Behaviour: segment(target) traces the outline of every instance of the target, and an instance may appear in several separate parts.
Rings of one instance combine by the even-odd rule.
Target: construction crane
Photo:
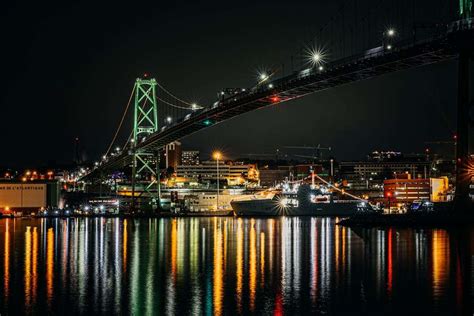
[[[265,157],[274,157],[276,162],[281,158],[288,158],[288,155],[286,154],[281,154],[279,149],[276,149],[276,152],[272,154],[270,153],[245,153],[241,154],[244,155],[248,157],[248,158],[252,157],[256,157],[260,158]]]
[[[317,158],[318,162],[322,160],[322,151],[325,150],[330,151],[333,149],[330,147],[321,147],[321,143],[316,146],[283,146],[285,147],[283,148],[292,149],[313,150],[313,156],[299,155],[293,155],[297,157],[308,158],[312,158],[313,162],[313,164]]]
[[[455,159],[456,155],[456,151],[457,139],[456,135],[455,135],[452,140],[431,141],[426,142],[423,144],[430,145],[451,145],[453,146],[454,154],[453,159]],[[426,149],[429,150],[429,148]]]
[[[427,145],[452,145],[453,147],[453,162],[456,158],[457,148],[457,137],[458,136],[454,135],[453,140],[429,141],[424,143]],[[431,162],[431,166],[430,173],[431,175],[431,170],[435,170],[436,168],[436,163],[434,159]],[[427,158],[429,161],[429,148],[426,149],[427,153]],[[457,166],[458,165],[454,164],[454,170],[456,170]]]

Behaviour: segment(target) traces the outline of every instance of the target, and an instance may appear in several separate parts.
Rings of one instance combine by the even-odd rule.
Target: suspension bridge
[[[159,161],[160,153],[166,145],[194,133],[250,111],[286,102],[328,89],[332,89],[358,81],[376,78],[391,73],[457,59],[458,64],[457,175],[456,201],[464,203],[469,199],[469,188],[473,168],[469,168],[469,126],[474,123],[470,113],[474,107],[470,93],[469,70],[474,54],[474,25],[472,0],[448,1],[439,1],[440,13],[427,22],[417,23],[419,18],[414,7],[412,16],[408,18],[400,8],[398,18],[392,15],[398,10],[385,10],[383,4],[388,3],[396,8],[397,4],[407,5],[407,1],[382,1],[357,18],[357,11],[351,11],[354,21],[348,21],[347,6],[357,5],[357,1],[347,1],[329,21],[319,29],[318,40],[328,36],[327,44],[336,47],[331,53],[332,59],[324,58],[329,49],[313,45],[309,53],[310,65],[301,67],[290,74],[277,76],[278,72],[261,73],[257,84],[246,88],[226,89],[219,92],[218,100],[207,107],[188,102],[174,95],[156,80],[145,75],[136,81],[118,128],[103,157],[82,179],[89,182],[102,178],[115,171],[131,167],[132,200],[136,197],[135,190],[137,183],[145,184],[143,192],[160,200],[160,178]],[[133,128],[125,144],[114,148],[118,133],[133,103]],[[366,47],[346,35],[365,30],[375,36],[366,35]],[[392,16],[385,19],[380,18],[382,12]],[[386,27],[386,20],[395,21],[392,26]],[[336,25],[341,25],[340,35],[336,34]],[[396,28],[396,22],[403,26]]]

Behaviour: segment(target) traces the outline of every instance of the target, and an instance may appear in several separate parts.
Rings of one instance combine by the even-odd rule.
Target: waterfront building
[[[179,141],[175,141],[171,143],[166,145],[164,150],[162,154],[161,161],[165,162],[164,163],[164,166],[166,169],[171,168],[176,171],[177,166],[182,164],[181,160],[182,158],[182,153],[181,144]]]
[[[412,178],[429,178],[431,164],[427,161],[384,161],[377,160],[375,161],[363,161],[341,162],[339,164],[339,177],[351,184],[352,189],[359,190],[363,190],[375,188],[380,188],[384,180],[387,179],[393,178],[394,174],[410,174]]]
[[[254,164],[226,163],[223,161],[219,161],[219,181],[226,181],[228,185],[239,185],[248,182],[258,182],[259,176],[259,172]],[[201,182],[206,181],[213,182],[218,180],[217,171],[217,161],[205,161],[196,165],[177,165],[176,172],[177,177],[190,178],[196,179]]]
[[[48,207],[58,207],[59,203],[60,189],[57,181],[0,181],[0,214],[28,214],[37,212]]]
[[[448,199],[448,192],[449,186],[447,177],[437,178],[421,178],[413,179],[410,174],[397,175],[396,179],[390,179],[384,180],[384,196],[387,202],[394,206],[401,204],[409,204],[417,200],[423,200],[435,202],[446,202]]]
[[[188,150],[186,151],[182,151],[181,165],[199,165],[200,161],[200,152],[195,150]]]
[[[259,170],[260,176],[260,186],[264,187],[268,187],[275,186],[276,184],[288,179],[290,175],[290,173],[289,169],[261,169]]]

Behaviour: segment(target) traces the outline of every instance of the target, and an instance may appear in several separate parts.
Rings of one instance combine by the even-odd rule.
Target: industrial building
[[[26,182],[2,181],[0,184],[0,214],[5,215],[28,214],[49,207],[58,207],[59,203],[60,190],[58,182],[54,181],[42,181]]]
[[[217,161],[206,161],[196,165],[177,165],[176,172],[177,177],[190,178],[198,180],[199,182],[204,181],[215,181],[219,178],[222,181],[226,180],[228,185],[235,185],[242,184],[247,181],[253,181],[258,182],[258,171],[255,165],[251,164],[227,164],[223,161],[219,161],[219,167],[217,168]]]
[[[387,202],[394,206],[398,204],[410,204],[417,200],[423,200],[435,202],[446,202],[448,199],[448,192],[449,186],[447,177],[437,178],[424,178],[412,179],[408,173],[403,175],[398,175],[397,178],[393,179],[384,180],[384,196]]]
[[[181,143],[179,141],[175,141],[165,146],[165,150],[161,153],[160,161],[163,163],[165,168],[173,168],[173,170],[176,170],[177,166],[182,164],[181,163],[182,155]]]
[[[428,161],[358,161],[354,162],[339,162],[339,178],[350,183],[353,189],[359,190],[372,188],[372,186],[382,184],[383,180],[392,178],[394,174],[410,174],[413,179],[418,178],[428,178],[431,165]]]
[[[182,151],[182,155],[181,162],[182,165],[199,165],[200,161],[200,152],[198,151],[192,150],[188,150],[186,151]]]

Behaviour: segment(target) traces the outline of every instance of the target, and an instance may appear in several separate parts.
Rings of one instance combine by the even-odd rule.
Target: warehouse
[[[24,215],[34,213],[41,209],[58,207],[59,199],[59,186],[57,182],[53,181],[16,182],[9,181],[0,182],[0,214],[5,215]]]

